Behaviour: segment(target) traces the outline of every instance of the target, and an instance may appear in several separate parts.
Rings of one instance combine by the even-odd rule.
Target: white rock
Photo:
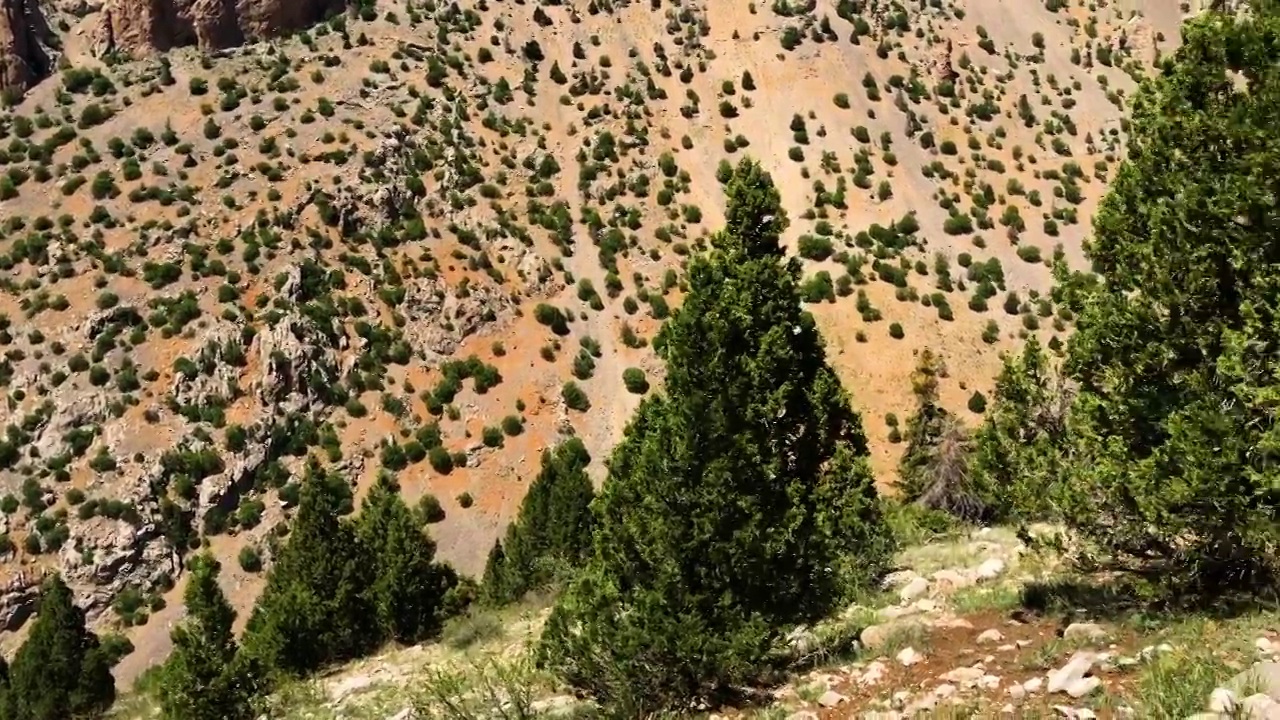
[[[985,671],[979,667],[963,667],[956,668],[942,675],[941,679],[945,680],[950,683],[954,683],[964,685],[972,685],[985,675]]]
[[[1102,682],[1097,676],[1091,676],[1077,680],[1066,687],[1066,691],[1069,696],[1073,698],[1080,698],[1092,693],[1100,687]]]
[[[973,577],[978,581],[992,580],[999,576],[1005,570],[1005,562],[999,558],[990,558],[978,566],[973,572]]]
[[[934,693],[926,693],[915,701],[911,703],[904,708],[904,713],[909,717],[915,718],[922,713],[932,713],[938,705],[938,696]]]
[[[1230,714],[1237,703],[1236,694],[1229,689],[1220,687],[1213,690],[1210,695],[1207,710],[1211,712],[1225,714]]]
[[[998,629],[992,628],[983,632],[977,636],[976,641],[980,644],[996,643],[1003,640],[1003,636]]]
[[[928,581],[924,578],[917,576],[899,590],[899,597],[905,603],[909,603],[927,592],[929,587]]]
[[[886,666],[878,660],[869,664],[865,672],[859,679],[859,683],[863,685],[872,685],[876,684],[884,677],[886,670]]]
[[[1084,651],[1075,653],[1065,666],[1050,673],[1048,677],[1048,693],[1066,692],[1077,683],[1084,679],[1087,673],[1091,670],[1095,657],[1091,652]]]
[[[922,613],[933,613],[937,608],[937,604],[934,600],[926,598],[922,598],[913,603],[913,609]]]
[[[976,683],[977,687],[986,690],[992,690],[998,687],[1001,681],[1000,677],[988,674],[984,674]]]
[[[847,697],[833,690],[828,690],[819,697],[817,703],[823,707],[831,708],[836,707],[847,700]]]
[[[1026,697],[1027,692],[1023,685],[1018,683],[1014,683],[1006,689],[1007,694],[1015,701],[1019,701]]]
[[[1014,705],[1007,702],[1004,706],[1002,706],[1000,711],[1002,715],[1010,715],[1015,713],[1016,709]]]
[[[1023,685],[1024,690],[1028,693],[1036,693],[1042,688],[1044,681],[1040,676],[1027,680]]]
[[[413,720],[415,713],[413,707],[406,707],[393,716],[389,716],[387,720]]]
[[[954,685],[948,684],[943,684],[934,689],[933,694],[936,698],[946,699],[956,695],[957,689]]]
[[[1240,673],[1223,685],[1239,694],[1245,691],[1256,691],[1269,697],[1274,700],[1280,700],[1280,662],[1261,662]]]
[[[933,573],[932,578],[933,584],[937,591],[944,594],[948,594],[955,591],[972,585],[974,581],[971,577],[963,573],[953,569],[944,569]]]
[[[1238,706],[1242,716],[1251,720],[1274,720],[1280,717],[1280,703],[1263,693],[1258,693],[1245,698]]]
[[[1067,640],[1083,640],[1093,642],[1099,641],[1105,639],[1108,634],[1106,630],[1099,625],[1092,623],[1072,623],[1063,631],[1063,638]]]
[[[1265,637],[1260,637],[1255,640],[1255,646],[1260,653],[1267,654],[1276,652],[1275,648],[1271,640]]]
[[[819,717],[817,713],[809,710],[802,710],[787,716],[786,720],[819,720]]]
[[[896,657],[897,661],[902,665],[908,667],[923,661],[923,656],[909,646],[898,653]]]

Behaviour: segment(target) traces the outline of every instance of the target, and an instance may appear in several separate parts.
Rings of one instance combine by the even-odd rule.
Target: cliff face
[[[40,34],[46,30],[34,0],[0,0],[0,92],[21,94],[32,84],[48,73],[49,60],[39,41]]]
[[[104,7],[97,38],[97,49],[100,54],[114,51],[131,52],[168,49],[190,45],[212,50],[231,47],[304,28],[345,7],[345,0],[108,0]]]

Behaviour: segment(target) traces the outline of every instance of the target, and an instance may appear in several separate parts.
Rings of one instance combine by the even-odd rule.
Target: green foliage
[[[362,505],[356,528],[360,546],[372,568],[374,579],[368,593],[382,631],[381,635],[403,643],[412,643],[437,630],[442,620],[440,608],[444,596],[457,581],[452,569],[434,562],[435,544],[423,531],[418,517],[405,505],[391,477],[384,473],[370,490]]]
[[[1217,594],[1226,586],[1254,583],[1280,569],[1274,549],[1280,541],[1280,468],[1275,461],[1280,442],[1274,399],[1280,396],[1280,370],[1273,358],[1280,341],[1280,263],[1272,219],[1275,215],[1274,179],[1280,169],[1280,137],[1273,131],[1280,112],[1280,77],[1273,71],[1280,59],[1280,14],[1263,2],[1253,18],[1215,11],[1202,14],[1183,25],[1183,43],[1134,97],[1128,154],[1098,212],[1089,256],[1107,283],[1077,299],[1078,329],[1068,346],[1066,371],[1080,389],[1072,409],[1070,522],[1098,542],[1114,561],[1158,562],[1162,582]]]
[[[540,473],[530,486],[515,522],[508,526],[504,540],[495,546],[484,573],[483,594],[489,602],[506,603],[517,600],[529,591],[557,580],[566,575],[565,570],[579,566],[590,550],[593,521],[588,507],[595,496],[591,482],[585,471],[591,459],[580,438],[571,438],[553,449],[543,452]]]
[[[908,445],[899,463],[899,487],[906,500],[917,500],[931,487],[934,477],[932,464],[935,452],[950,424],[954,422],[951,413],[938,403],[938,379],[942,372],[942,361],[932,351],[927,348],[922,351],[916,368],[912,375],[912,389],[917,401],[916,412],[907,420],[905,436]]]
[[[983,517],[987,522],[1051,519],[1057,515],[1057,495],[1062,488],[1060,451],[1065,431],[1066,397],[1037,339],[1031,336],[1019,357],[1006,356],[997,381],[990,409],[974,436],[973,450],[969,465],[973,494],[983,505]]]
[[[173,650],[163,667],[158,692],[162,717],[168,720],[232,720],[255,717],[251,702],[257,688],[257,679],[251,663],[238,652],[232,629],[235,613],[218,585],[219,564],[210,554],[193,557],[188,565],[190,573],[184,592],[186,620],[172,632]]]
[[[266,668],[292,674],[307,672],[329,663],[359,655],[378,643],[380,618],[366,589],[374,583],[377,571],[361,548],[354,524],[339,517],[349,509],[349,491],[344,478],[326,473],[313,462],[303,482],[300,503],[288,540],[268,574],[266,586],[250,618],[244,640],[245,650]]]
[[[597,521],[593,557],[553,610],[538,648],[542,661],[620,715],[636,716],[665,708],[682,709],[715,691],[755,676],[773,644],[788,626],[827,614],[849,589],[884,568],[890,543],[881,521],[861,423],[825,357],[814,319],[799,308],[799,261],[783,262],[777,234],[787,223],[771,178],[754,163],[743,161],[728,186],[728,230],[713,239],[714,252],[690,260],[685,302],[664,327],[658,344],[666,361],[666,391],[646,397],[612,456],[602,492],[593,505]]]
[[[59,575],[48,579],[42,589],[37,617],[27,639],[15,656],[8,673],[7,717],[17,720],[54,720],[101,715],[115,700],[115,687],[110,670],[113,658],[101,645],[96,635],[86,629],[83,611],[74,605],[71,592]]]

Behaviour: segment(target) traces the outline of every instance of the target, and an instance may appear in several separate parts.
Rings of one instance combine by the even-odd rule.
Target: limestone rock
[[[1237,697],[1245,693],[1260,694],[1266,695],[1276,701],[1280,701],[1280,662],[1263,662],[1258,663],[1229,680],[1223,687],[1232,691]]]
[[[831,708],[836,707],[847,700],[847,697],[833,690],[828,690],[821,695],[818,699],[818,704],[824,707]]]
[[[899,596],[903,602],[911,602],[928,591],[929,583],[925,578],[917,577],[910,581],[899,590]]]
[[[161,51],[194,44],[204,50],[226,49],[308,27],[345,8],[344,0],[108,0],[103,7],[100,23],[95,35],[96,53]]]
[[[1064,692],[1073,697],[1081,697],[1091,692],[1101,684],[1099,679],[1087,676],[1096,660],[1096,654],[1089,652],[1076,652],[1067,664],[1049,674],[1048,683],[1048,693]]]
[[[999,643],[1003,638],[1003,636],[998,629],[993,628],[986,630],[977,636],[976,641],[981,644]]]
[[[874,650],[884,646],[890,639],[899,634],[923,627],[919,622],[910,620],[902,620],[881,624],[871,625],[863,629],[859,638],[863,645],[869,649]]]
[[[0,0],[0,91],[19,96],[41,78],[49,74],[53,63],[45,51],[41,39],[49,36],[37,0]]]
[[[1092,642],[1104,640],[1108,635],[1107,631],[1099,625],[1092,623],[1072,623],[1066,627],[1063,633],[1063,638],[1069,640],[1082,640]]]

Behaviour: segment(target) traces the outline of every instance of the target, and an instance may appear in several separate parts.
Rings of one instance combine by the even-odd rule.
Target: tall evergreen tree
[[[597,518],[593,554],[587,568],[561,598],[548,621],[539,649],[541,659],[573,683],[624,714],[685,705],[754,674],[784,627],[828,612],[850,585],[884,568],[890,541],[881,522],[860,419],[824,357],[823,345],[812,317],[800,309],[798,261],[783,262],[777,233],[787,224],[771,179],[752,161],[742,161],[728,184],[729,230],[715,238],[713,252],[689,263],[689,295],[660,335],[667,368],[665,393],[645,398],[612,456],[607,479],[594,507]]]
[[[589,507],[595,495],[586,468],[590,462],[590,456],[581,440],[575,437],[542,454],[540,473],[531,485],[523,501],[516,521],[509,526],[504,540],[491,551],[484,578],[484,591],[488,601],[502,603],[516,601],[530,590],[551,582],[566,569],[578,566],[590,551],[593,521]]]
[[[975,434],[969,467],[972,490],[982,503],[984,520],[988,522],[1047,519],[1059,516],[1060,494],[1065,489],[1062,483],[1062,444],[1066,438],[1066,414],[1068,397],[1037,339],[1031,335],[1020,355],[1004,357],[1002,370],[997,378],[992,406]]]
[[[27,639],[16,655],[9,672],[10,701],[13,720],[53,720],[100,715],[113,703],[116,694],[110,658],[102,649],[96,635],[86,629],[84,612],[74,605],[71,591],[57,574],[44,583],[37,618]]]
[[[330,474],[312,463],[304,480],[299,507],[289,538],[268,575],[267,584],[250,618],[244,642],[246,651],[266,668],[299,674],[361,653],[381,642],[377,615],[366,590],[375,581],[375,572],[351,522],[340,517],[350,504],[346,479]]]
[[[163,717],[172,720],[232,720],[254,717],[251,701],[257,689],[256,680],[245,657],[237,655],[237,647],[232,630],[235,614],[218,584],[219,564],[211,555],[205,554],[193,557],[189,564],[189,575],[184,592],[186,620],[172,632],[173,650],[163,669],[159,697]]]
[[[404,503],[392,476],[384,472],[369,492],[362,506],[357,525],[360,544],[373,567],[374,582],[368,588],[368,594],[384,636],[402,642],[413,642],[436,630],[441,622],[441,603],[444,596],[457,580],[451,569],[434,562],[435,544],[424,532],[415,515]]]
[[[1079,307],[1078,331],[1069,343],[1067,370],[1080,387],[1071,414],[1073,468],[1070,519],[1103,545],[1108,557],[1157,567],[1159,578],[1213,591],[1275,575],[1280,538],[1280,425],[1276,420],[1280,368],[1275,359],[1280,343],[1280,210],[1280,135],[1274,129],[1280,110],[1280,20],[1272,3],[1261,3],[1246,17],[1211,10],[1187,22],[1180,47],[1134,97],[1128,154],[1097,214],[1089,255],[1106,283]]]

